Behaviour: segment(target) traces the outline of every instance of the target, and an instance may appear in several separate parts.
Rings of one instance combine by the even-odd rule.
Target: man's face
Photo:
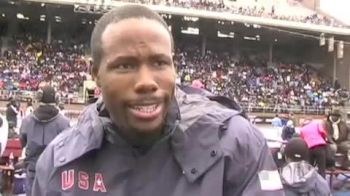
[[[172,49],[171,38],[168,32],[162,25],[155,21],[147,19],[127,19],[119,22],[108,25],[101,37],[103,51],[100,66],[97,74],[95,74],[97,83],[101,89],[104,102],[113,122],[128,134],[137,135],[152,134],[159,133],[164,123],[171,99],[174,95],[175,83],[176,76],[172,58]]]
[[[338,115],[332,115],[330,116],[331,118],[334,122],[337,121],[339,121],[337,120],[341,117]]]

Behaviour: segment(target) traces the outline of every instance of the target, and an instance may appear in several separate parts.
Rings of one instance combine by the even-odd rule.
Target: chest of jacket
[[[347,125],[343,122],[342,121],[338,123],[339,136],[337,140],[334,142],[339,143],[343,141],[346,141],[348,137],[348,130]],[[334,133],[334,132],[333,128],[332,123],[328,122],[327,124],[327,128],[328,134],[332,137]]]
[[[224,174],[224,165],[221,159],[215,164],[199,178],[194,181],[189,180],[185,171],[177,162],[171,147],[168,142],[156,145],[146,154],[141,156],[134,149],[117,147],[110,144],[104,144],[103,148],[89,152],[86,156],[76,160],[61,168],[56,171],[50,185],[60,185],[60,187],[50,187],[49,190],[58,190],[52,192],[52,195],[68,196],[83,195],[92,196],[107,195],[130,196],[204,196],[223,195],[222,191]],[[196,175],[198,171],[194,168],[189,170],[191,175]]]

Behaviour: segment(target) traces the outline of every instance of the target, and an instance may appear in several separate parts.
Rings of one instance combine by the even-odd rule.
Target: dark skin
[[[146,141],[153,141],[161,136],[165,120],[171,100],[174,95],[176,74],[172,57],[172,46],[171,37],[167,30],[160,24],[156,21],[142,18],[132,18],[123,20],[116,23],[109,24],[103,33],[101,39],[103,52],[100,66],[97,73],[93,73],[95,79],[97,84],[101,89],[104,102],[113,122],[127,139],[133,143],[149,143]],[[134,115],[131,107],[150,103],[156,103],[160,110],[160,114],[151,119],[141,119]]]

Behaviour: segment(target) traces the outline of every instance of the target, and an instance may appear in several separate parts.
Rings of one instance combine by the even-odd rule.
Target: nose
[[[157,83],[154,78],[154,74],[152,70],[146,66],[141,66],[136,76],[135,91],[138,93],[143,94],[147,94],[152,93],[158,90],[159,87]]]

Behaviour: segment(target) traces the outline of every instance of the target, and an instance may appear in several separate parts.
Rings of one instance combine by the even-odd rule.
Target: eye
[[[116,69],[121,71],[125,71],[132,70],[136,67],[134,65],[127,63],[121,63],[119,64],[115,64],[117,65],[113,66],[115,70]]]
[[[156,67],[163,67],[169,65],[169,63],[165,61],[161,60],[157,61],[154,63],[155,68]]]

